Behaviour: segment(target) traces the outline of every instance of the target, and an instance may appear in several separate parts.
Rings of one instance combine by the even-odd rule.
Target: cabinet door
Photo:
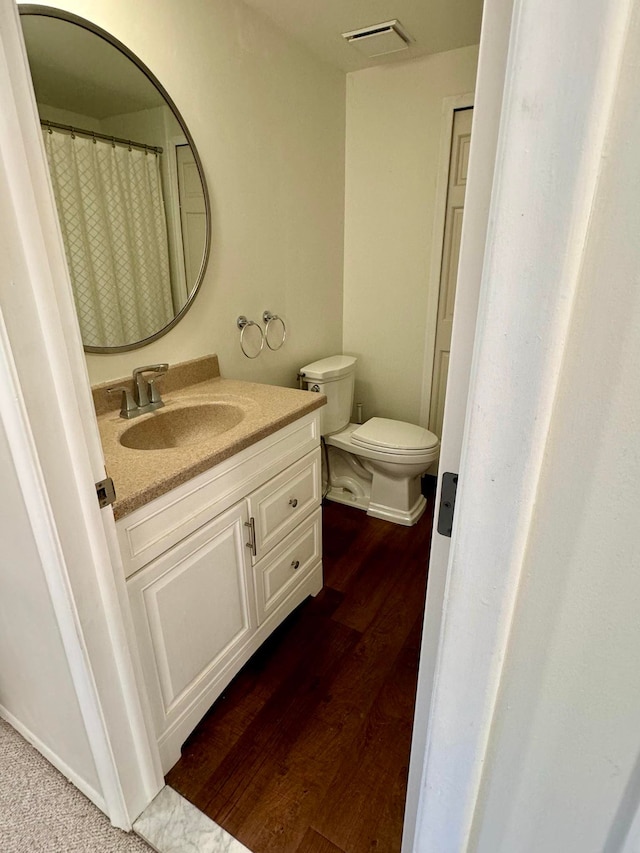
[[[320,504],[321,497],[320,456],[320,448],[318,447],[251,494],[248,499],[249,511],[255,526],[255,562],[268,552],[289,533],[296,528],[309,513]]]
[[[251,583],[247,545],[247,515],[245,503],[241,502],[212,521],[128,580],[129,595],[145,674],[159,734],[214,687],[256,626],[255,605]]]

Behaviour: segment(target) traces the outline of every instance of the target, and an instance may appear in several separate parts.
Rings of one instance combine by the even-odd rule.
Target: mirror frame
[[[177,120],[192,151],[199,173],[204,196],[206,223],[205,244],[201,265],[193,288],[185,304],[169,323],[152,335],[134,343],[119,346],[103,347],[84,345],[85,352],[107,354],[125,352],[140,348],[149,344],[166,334],[180,321],[191,307],[200,289],[208,263],[210,253],[212,224],[210,199],[202,162],[192,137],[182,116],[172,99],[157,78],[143,62],[125,45],[110,33],[90,21],[67,11],[38,4],[18,4],[19,16],[41,16],[59,19],[86,29],[107,42],[120,51],[140,70],[162,95]]]

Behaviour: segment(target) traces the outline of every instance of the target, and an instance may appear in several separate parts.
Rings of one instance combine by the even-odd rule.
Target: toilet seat
[[[438,446],[439,440],[433,433],[417,425],[391,419],[374,417],[354,430],[350,437],[353,444],[365,448],[379,452],[405,456],[423,456],[425,452]]]
[[[425,469],[439,457],[439,442],[437,438],[434,445],[428,448],[409,450],[395,449],[391,447],[384,447],[377,445],[353,442],[353,434],[364,425],[349,424],[346,428],[337,433],[325,436],[326,445],[337,447],[362,459],[397,464],[406,470],[406,466],[414,466],[418,464],[425,464]]]

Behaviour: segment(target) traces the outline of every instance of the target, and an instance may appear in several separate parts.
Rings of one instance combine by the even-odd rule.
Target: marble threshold
[[[174,790],[166,785],[134,823],[133,830],[138,835],[158,853],[252,853],[247,848]]]

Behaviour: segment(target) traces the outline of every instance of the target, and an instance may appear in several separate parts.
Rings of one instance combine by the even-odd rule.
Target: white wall
[[[174,136],[182,134],[181,128],[168,107],[160,106],[144,110],[116,115],[107,117],[101,121],[101,131],[105,134],[158,146],[165,147],[168,135]]]
[[[96,770],[40,559],[3,426],[0,420],[0,473],[2,484],[0,491],[0,518],[2,522],[2,544],[0,558],[2,593],[0,597],[0,715],[11,722],[21,733],[47,753],[52,750],[59,766],[72,768],[84,785],[99,792],[100,788]]]
[[[133,366],[158,361],[174,362],[217,352],[224,376],[293,385],[298,367],[309,361],[341,349],[344,191],[344,74],[323,64],[242,3],[219,0],[186,0],[182,3],[118,0],[58,0],[54,5],[89,19],[118,37],[151,68],[174,100],[190,129],[203,162],[213,207],[212,255],[203,285],[192,310],[168,335],[144,349],[118,355],[87,355],[92,383],[128,374]],[[289,337],[280,352],[266,352],[251,362],[240,354],[235,320],[240,313],[258,321],[265,308],[286,318]]]
[[[640,840],[626,837],[640,799],[640,630],[640,539],[638,535],[640,511],[640,392],[637,369],[640,358],[640,243],[640,177],[637,144],[640,122],[637,104],[640,25],[637,11],[629,40],[591,224],[539,490],[492,736],[489,762],[485,763],[483,795],[476,816],[473,850],[479,853],[544,853],[637,851]]]
[[[39,114],[41,118],[56,122],[99,132],[102,130],[102,125],[100,120],[93,117],[81,114],[68,110],[43,104],[39,104]]]
[[[443,99],[474,91],[478,47],[468,47],[403,63],[391,64],[351,73],[347,78],[346,188],[345,218],[344,351],[359,357],[355,401],[364,403],[364,418],[379,415],[418,423],[421,401],[429,277]]]

